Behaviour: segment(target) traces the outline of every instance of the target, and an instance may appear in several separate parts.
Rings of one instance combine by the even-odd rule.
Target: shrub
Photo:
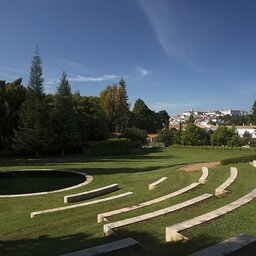
[[[136,148],[141,148],[146,143],[147,139],[147,132],[144,130],[138,128],[132,127],[134,128],[127,128],[124,133],[123,136],[125,138],[129,139],[131,142],[131,147]]]
[[[256,159],[256,155],[252,155],[250,156],[246,156],[231,158],[222,160],[221,163],[222,165],[226,165],[236,163],[244,162],[248,162]]]
[[[122,155],[129,154],[130,148],[130,140],[126,139],[127,138],[123,138],[121,139],[112,139],[105,141],[102,142],[102,143],[91,146],[90,151],[90,155],[93,156],[103,156],[118,155]]]

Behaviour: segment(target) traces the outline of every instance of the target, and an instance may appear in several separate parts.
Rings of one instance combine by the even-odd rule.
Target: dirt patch
[[[200,163],[195,164],[187,165],[178,169],[177,171],[185,171],[189,172],[192,171],[201,170],[202,167],[214,168],[215,167],[220,166],[220,161],[215,161],[217,162]]]

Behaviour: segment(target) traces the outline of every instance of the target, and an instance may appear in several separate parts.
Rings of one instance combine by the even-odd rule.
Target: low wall
[[[81,193],[64,196],[64,203],[67,203],[76,202],[92,198],[102,195],[104,195],[115,191],[119,189],[119,185],[117,184],[111,184],[111,185],[103,187],[89,191]]]

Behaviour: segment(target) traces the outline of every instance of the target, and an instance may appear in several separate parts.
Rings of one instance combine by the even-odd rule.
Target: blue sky
[[[256,95],[256,1],[250,0],[92,0],[0,0],[0,14],[0,80],[11,81],[19,77],[23,77],[23,84],[27,85],[31,62],[36,47],[38,43],[43,61],[44,84],[46,93],[55,93],[61,73],[65,70],[71,83],[73,93],[79,90],[82,95],[92,95],[97,96],[109,84],[117,83],[122,76],[126,81],[128,94],[131,107],[137,98],[142,98],[150,108],[156,111],[164,109],[170,114],[176,114],[192,108],[196,110],[239,109],[250,111]]]

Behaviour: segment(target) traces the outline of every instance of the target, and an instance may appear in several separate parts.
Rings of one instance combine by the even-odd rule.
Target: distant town
[[[242,137],[246,130],[248,132],[252,135],[252,138],[256,138],[256,126],[251,123],[241,123],[242,117],[248,116],[248,112],[243,110],[226,109],[226,110],[203,111],[199,111],[191,109],[190,111],[186,111],[179,115],[170,116],[169,128],[181,129],[181,127],[184,128],[184,124],[188,123],[191,116],[193,116],[195,124],[199,127],[204,129],[209,130],[215,131],[218,127],[220,125],[226,124],[226,119],[236,118],[240,120],[240,124],[233,124],[229,123],[229,125],[233,125],[237,131],[240,137]]]

